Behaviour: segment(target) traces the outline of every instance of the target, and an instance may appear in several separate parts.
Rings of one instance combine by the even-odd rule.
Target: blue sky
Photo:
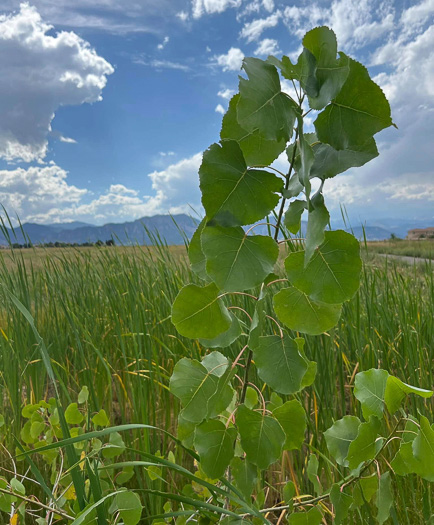
[[[269,54],[297,56],[303,34],[316,25],[328,24],[337,33],[339,48],[364,63],[390,99],[394,119],[399,129],[386,130],[376,136],[381,156],[363,167],[329,181],[324,192],[333,218],[340,215],[340,204],[346,204],[352,218],[369,221],[383,217],[434,222],[433,116],[434,106],[434,1],[342,0],[307,2],[268,0],[53,0],[35,0],[30,4],[4,0],[0,20],[0,202],[9,212],[18,214],[23,221],[48,222],[79,220],[94,223],[121,222],[159,213],[201,211],[197,172],[203,150],[218,139],[222,114],[237,87],[243,55],[265,58]]]

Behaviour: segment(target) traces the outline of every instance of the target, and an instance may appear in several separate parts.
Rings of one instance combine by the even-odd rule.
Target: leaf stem
[[[286,177],[285,190],[288,190],[290,178],[292,173],[293,168],[297,149],[297,142],[299,130],[297,126],[296,132],[293,151],[292,157],[288,173]],[[278,235],[286,201],[286,199],[284,196],[279,210],[278,218],[276,224],[276,230],[274,238],[276,242],[278,239]]]
[[[0,493],[6,494],[17,498],[30,504],[34,504],[48,511],[61,516],[66,519],[71,520],[75,519],[62,510],[51,507],[31,498],[25,496],[15,492],[0,488]]]
[[[243,404],[245,400],[247,390],[248,382],[249,368],[250,370],[251,362],[253,357],[253,353],[250,349],[249,352],[247,359],[246,368],[245,366],[244,381],[243,388],[240,399],[240,404]]]

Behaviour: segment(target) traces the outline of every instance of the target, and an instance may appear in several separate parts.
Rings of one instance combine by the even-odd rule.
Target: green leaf
[[[305,250],[305,264],[307,264],[312,256],[316,248],[324,242],[325,235],[324,231],[330,219],[329,213],[324,203],[324,199],[322,194],[319,190],[312,198],[310,202],[308,217],[308,221],[306,233]]]
[[[273,272],[279,253],[278,245],[271,237],[258,235],[247,235],[241,227],[226,228],[221,226],[206,226],[202,234],[202,247],[207,260],[206,267],[207,273],[222,291],[242,291],[253,288],[263,282],[267,275]]]
[[[308,296],[296,288],[292,287],[282,289],[274,296],[273,301],[275,311],[279,319],[291,330],[298,331],[312,335],[318,335],[330,329],[336,325],[340,317],[341,311],[341,305],[327,304],[313,300]]]
[[[384,398],[386,385],[389,375],[387,371],[379,369],[370,369],[370,370],[358,373],[355,378],[354,396],[360,401],[364,418],[368,420],[371,415],[374,415],[381,419],[383,415],[384,405]]]
[[[334,507],[335,516],[333,524],[340,525],[347,518],[349,510],[353,502],[353,497],[349,495],[342,491],[338,484],[333,484],[333,485],[330,491],[330,500]]]
[[[215,393],[208,399],[208,405],[207,418],[212,418],[217,416],[224,412],[233,399],[235,392],[230,384],[230,380],[234,377],[236,370],[230,367],[230,361],[220,353],[215,351],[206,356],[202,361],[202,363],[208,371],[209,373],[218,377]]]
[[[424,398],[429,398],[433,395],[433,391],[423,389],[406,384],[394,376],[389,375],[387,379],[384,398],[388,411],[392,414],[398,410],[401,405],[402,400],[409,394],[412,393]]]
[[[24,485],[15,477],[11,479],[10,484],[11,487],[14,492],[24,495],[26,494],[26,491]]]
[[[434,482],[434,430],[431,426],[427,418],[421,415],[420,420],[420,428],[418,433],[412,444],[412,449],[415,460],[420,464],[417,472],[420,476],[429,481]]]
[[[193,235],[190,241],[188,251],[188,255],[191,266],[192,271],[202,279],[206,281],[210,281],[210,280],[206,272],[206,259],[202,249],[201,240],[201,236],[204,228],[207,222],[206,216],[201,222],[196,230]]]
[[[237,317],[231,312],[229,312],[231,319],[231,324],[228,330],[225,332],[212,339],[199,339],[200,343],[204,346],[208,348],[225,348],[231,345],[241,335],[242,331],[240,323]]]
[[[357,437],[350,444],[347,457],[348,463],[348,467],[352,470],[357,468],[361,463],[374,458],[376,454],[376,439],[381,426],[379,421],[375,416],[371,416],[368,422],[361,423],[359,427]]]
[[[212,283],[204,287],[202,287],[192,284],[186,285],[179,292],[172,306],[172,321],[179,333],[186,337],[212,339],[225,332],[229,329],[232,321],[228,311],[219,297],[219,291],[215,284]]]
[[[200,457],[201,466],[206,475],[212,479],[217,479],[223,476],[228,466],[234,455],[234,444],[238,433],[234,427],[226,427],[220,420],[210,420],[204,422],[197,427],[194,440],[195,447]]]
[[[204,153],[202,163],[199,171],[202,196],[202,203],[208,217],[225,226],[250,225],[263,218],[274,209],[279,201],[280,197],[276,192],[280,192],[283,187],[283,180],[268,171],[256,169],[248,169],[240,147],[235,140],[225,140],[220,144],[214,144]]]
[[[89,391],[87,386],[83,386],[78,396],[78,403],[81,404],[82,404],[88,401],[89,395]]]
[[[298,155],[296,158],[295,167],[300,183],[304,186],[305,190],[306,198],[309,199],[311,190],[310,177],[310,171],[314,161],[314,153],[308,139],[304,137],[303,128],[303,120],[300,115],[298,118],[298,131],[299,135],[298,142]]]
[[[281,69],[282,75],[289,80],[298,80],[306,94],[313,96],[318,95],[318,82],[314,73],[316,64],[316,60],[313,54],[308,49],[304,48],[302,53],[299,56],[296,64],[292,64],[291,60],[287,56],[283,56],[281,61],[272,56],[268,57],[267,61],[272,64]]]
[[[303,189],[303,185],[301,184],[297,174],[295,173],[290,179],[289,183],[287,188],[282,190],[282,194],[284,198],[289,199],[287,198],[292,198],[298,196]]]
[[[291,233],[296,234],[300,230],[301,226],[301,217],[303,213],[307,208],[307,202],[300,200],[296,200],[291,202],[284,216],[284,225]]]
[[[343,418],[335,422],[324,434],[329,452],[335,459],[339,465],[347,467],[349,463],[347,459],[348,454],[351,442],[357,438],[360,424],[361,424],[359,418],[352,416],[344,416]]]
[[[324,233],[324,241],[314,253],[309,262],[305,266],[305,251],[291,252],[285,261],[285,268],[289,279],[294,286],[314,300],[334,304],[341,303],[352,298],[359,288],[362,262],[360,256],[360,245],[353,235],[341,230],[329,231]]]
[[[118,432],[114,432],[110,434],[109,441],[108,445],[104,446],[102,450],[102,454],[104,458],[112,458],[117,457],[122,454],[125,450],[125,444],[121,436]]]
[[[376,133],[392,125],[390,113],[390,106],[380,87],[372,81],[366,68],[361,63],[349,58],[350,71],[346,81],[338,95],[332,101],[318,116],[314,123],[318,139],[322,142],[329,144],[334,148],[338,150],[346,149],[364,144]],[[342,52],[340,57],[346,57]]]
[[[193,443],[194,435],[196,427],[196,423],[193,423],[184,419],[181,412],[178,416],[177,436],[184,446],[188,448],[193,448]]]
[[[259,346],[253,350],[254,361],[257,368],[259,377],[274,390],[279,393],[286,394],[292,394],[298,392],[301,388],[301,383],[307,369],[307,363],[300,354],[296,342],[287,335],[283,333],[283,337],[277,336],[265,336],[259,338]]]
[[[283,497],[285,504],[290,506],[289,510],[291,513],[293,506],[293,499],[296,494],[296,490],[294,482],[290,481],[288,481],[285,485],[282,492],[283,493]]]
[[[306,469],[307,474],[308,478],[312,483],[314,487],[315,494],[319,495],[322,491],[319,479],[318,470],[319,464],[317,456],[312,453],[309,457],[308,463]]]
[[[342,173],[352,167],[358,167],[362,166],[379,155],[374,138],[369,138],[364,144],[352,146],[343,150],[337,150],[333,148],[328,144],[321,143],[313,145],[313,149],[315,157],[314,162],[309,173],[311,178],[317,177],[323,180],[334,177],[338,174]]]
[[[393,498],[394,500],[391,484],[390,472],[386,472],[381,475],[379,482],[378,490],[376,498],[376,505],[378,510],[377,515],[377,522],[381,525],[389,518],[390,514],[390,510],[393,504]]]
[[[95,426],[107,427],[110,423],[106,413],[104,409],[101,409],[96,415],[92,417],[92,422],[93,422]]]
[[[285,433],[286,439],[283,448],[286,450],[300,449],[305,439],[306,424],[306,414],[304,408],[298,400],[291,400],[278,407],[273,410],[273,415],[280,424]]]
[[[354,500],[353,507],[358,507],[362,506],[366,502],[370,502],[373,496],[377,492],[378,486],[378,477],[376,473],[368,477],[361,478],[354,487],[353,492],[353,498]]]
[[[65,419],[68,424],[79,424],[83,421],[84,417],[82,413],[78,410],[78,406],[77,403],[73,403],[69,404],[65,411]]]
[[[233,479],[235,485],[241,492],[246,499],[246,501],[250,501],[251,496],[252,492],[257,480],[257,467],[255,466],[247,460],[239,457],[234,457],[231,463],[231,471]]]
[[[0,415],[0,428],[4,426],[5,422],[4,416],[1,413]]]
[[[321,511],[316,507],[312,507],[308,512],[302,512],[292,513],[289,517],[288,521],[289,525],[320,525],[323,517]]]
[[[140,521],[142,513],[142,505],[140,499],[136,493],[130,491],[126,491],[120,493],[116,495],[116,505],[119,511],[120,517],[123,521],[125,525],[136,525]]]
[[[310,107],[317,110],[324,108],[328,103],[338,95],[348,76],[349,72],[349,59],[345,55],[341,54],[338,60],[336,57],[337,53],[337,44],[336,37],[333,31],[327,27],[318,27],[308,32],[303,39],[303,46],[310,51],[316,60],[314,72],[317,82],[317,94],[314,96],[308,94],[308,98]]]
[[[241,440],[241,445],[246,454],[247,460],[257,466],[262,470],[266,469],[270,465],[279,459],[285,439],[285,435],[279,423],[272,417],[250,410],[242,404],[238,409],[236,418],[236,422]]]
[[[216,393],[219,377],[210,373],[202,364],[195,360],[183,358],[175,365],[169,386],[171,393],[180,399],[183,406],[182,415],[183,419],[192,423],[201,423],[207,415],[209,399]]]
[[[250,131],[247,131],[241,127],[237,120],[237,105],[241,94],[235,94],[230,101],[228,110],[223,118],[222,125],[222,129],[220,135],[221,139],[232,139],[238,142],[243,153],[246,162],[248,166],[268,166],[283,152],[286,146],[286,140],[282,139],[278,141],[265,139],[260,133],[258,129]]]
[[[259,401],[259,398],[258,393],[256,389],[249,386],[247,386],[244,404],[250,409],[254,409],[257,405]]]
[[[237,107],[237,119],[240,126],[248,131],[258,130],[265,139],[286,142],[291,138],[295,119],[295,102],[282,92],[278,73],[274,66],[257,58],[245,58],[242,67],[247,72],[248,80],[240,78],[239,87],[240,97]]]
[[[249,348],[253,350],[259,346],[260,338],[263,332],[265,321],[265,310],[266,306],[265,301],[267,293],[267,288],[261,288],[261,289],[257,302],[256,300],[255,308],[249,332],[249,337],[248,342]]]

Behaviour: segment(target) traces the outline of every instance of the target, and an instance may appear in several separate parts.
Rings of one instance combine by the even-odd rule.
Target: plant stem
[[[249,352],[245,369],[244,377],[244,381],[242,393],[240,399],[240,404],[243,404],[245,400],[247,390],[248,382],[248,376],[253,354],[252,350],[249,350]]]
[[[297,142],[299,130],[297,126],[292,157],[288,173],[286,177],[285,188],[283,189],[287,190],[289,186],[289,183],[291,176],[294,164],[297,147]],[[281,205],[279,211],[278,218],[276,224],[276,229],[274,239],[277,242],[281,222],[286,201],[286,197],[283,197]]]
[[[0,488],[0,493],[6,494],[17,498],[30,504],[36,505],[46,510],[59,515],[66,519],[70,520],[74,520],[74,518],[63,511],[62,510],[53,508],[38,501],[27,497],[18,493],[10,491]]]

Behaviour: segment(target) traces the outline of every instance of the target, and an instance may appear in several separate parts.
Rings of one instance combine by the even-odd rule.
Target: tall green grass
[[[178,336],[170,320],[171,303],[183,284],[196,279],[189,270],[184,250],[170,248],[160,242],[153,248],[100,248],[54,252],[48,250],[0,251],[0,281],[33,315],[37,329],[46,343],[64,402],[74,401],[83,384],[89,387],[91,408],[96,411],[103,407],[111,416],[111,424],[138,423],[153,425],[174,432],[179,406],[168,390],[168,381],[175,362],[183,356],[197,357],[207,351],[197,343]],[[308,447],[325,453],[326,447],[320,433],[345,414],[360,411],[351,394],[356,372],[375,367],[385,368],[406,382],[426,388],[433,388],[434,296],[433,266],[408,267],[370,258],[364,267],[360,292],[344,309],[339,325],[327,335],[306,338],[306,354],[318,363],[318,374],[314,384],[302,398],[308,413]],[[2,412],[13,435],[18,435],[22,425],[21,408],[25,402],[34,402],[53,395],[31,328],[0,287],[0,387],[2,391]],[[398,478],[397,506],[400,510],[397,523],[423,524],[420,502],[429,489],[428,484],[411,478]],[[292,478],[299,486],[306,485],[305,451],[286,454],[284,463],[269,478],[270,486]],[[125,436],[129,445],[144,452],[173,450],[173,443],[162,433],[140,431]],[[419,410],[433,420],[433,403],[414,398],[408,401],[412,412]],[[159,498],[147,498],[146,515],[158,515],[164,502]],[[151,481],[140,473],[136,485],[161,488],[161,481]],[[324,481],[333,479],[334,470],[324,460],[322,464]],[[244,298],[237,298],[237,304],[252,312],[252,305]],[[227,350],[233,357],[239,353],[241,342]],[[5,444],[11,451],[16,448],[11,438]],[[182,451],[177,450],[177,461],[185,461]],[[262,388],[257,377],[253,379]]]

